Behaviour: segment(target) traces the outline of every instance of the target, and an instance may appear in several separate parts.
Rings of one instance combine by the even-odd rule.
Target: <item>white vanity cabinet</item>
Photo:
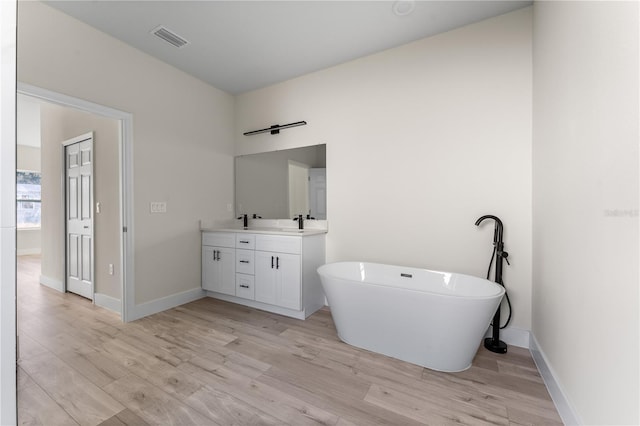
[[[241,304],[300,319],[304,319],[324,305],[324,294],[316,269],[325,263],[325,233],[306,235],[281,235],[265,233],[231,232],[203,232],[203,289],[208,290],[208,296]],[[221,291],[221,287],[205,286],[207,271],[205,264],[205,257],[211,258],[210,252],[213,246],[204,245],[206,240],[211,242],[211,238],[204,239],[206,234],[227,234],[229,241],[234,241],[235,249],[233,280],[228,273],[223,279],[225,291]],[[233,293],[229,283],[233,282]]]
[[[236,295],[235,259],[236,251],[234,238],[229,238],[229,235],[225,233],[204,233],[202,240],[202,288],[209,291],[214,291],[223,294],[232,295]]]

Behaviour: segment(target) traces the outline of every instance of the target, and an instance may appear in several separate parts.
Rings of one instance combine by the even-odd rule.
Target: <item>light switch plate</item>
[[[153,213],[166,213],[166,202],[150,202],[150,212]]]

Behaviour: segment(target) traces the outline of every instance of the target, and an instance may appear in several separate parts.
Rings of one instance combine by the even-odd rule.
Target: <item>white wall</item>
[[[103,105],[133,114],[133,130],[135,299],[137,305],[157,299],[191,291],[200,292],[200,243],[199,218],[231,219],[231,214],[226,207],[228,203],[233,204],[233,97],[39,2],[20,2],[19,7],[18,79],[22,82]],[[167,213],[150,215],[149,204],[153,201],[167,201]]]
[[[0,1],[0,284],[0,355],[0,424],[8,425],[17,423],[16,402],[16,331],[15,272],[16,268],[15,257],[15,174],[16,164],[15,160],[16,114],[15,98],[16,84],[15,66],[16,62],[16,1]]]
[[[23,146],[36,147],[40,147],[40,102],[37,100],[23,95],[17,94],[17,124],[17,144]]]
[[[484,214],[496,214],[505,222],[505,244],[513,266],[505,266],[505,281],[514,306],[513,326],[530,329],[531,246],[531,9],[527,8],[259,90],[238,96],[236,106],[236,155],[322,143],[327,143],[327,195],[329,230],[327,241],[327,261],[366,260],[452,271],[485,276],[492,248],[493,224],[486,223],[479,229],[474,226],[475,219]],[[281,131],[279,135],[242,136],[242,132],[306,119],[309,125]]]
[[[39,172],[41,171],[41,150],[39,146],[38,147],[22,145],[18,144],[16,147],[16,166],[18,170],[34,171]]]
[[[639,424],[639,334],[638,209],[639,205],[638,54],[638,2],[536,2],[534,10],[534,55],[533,230],[533,332],[577,418],[587,424]]]

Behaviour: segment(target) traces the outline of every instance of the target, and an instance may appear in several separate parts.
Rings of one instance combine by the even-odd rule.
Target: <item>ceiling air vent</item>
[[[178,48],[181,48],[188,44],[189,42],[172,31],[165,27],[161,25],[153,29],[151,33],[174,46]]]

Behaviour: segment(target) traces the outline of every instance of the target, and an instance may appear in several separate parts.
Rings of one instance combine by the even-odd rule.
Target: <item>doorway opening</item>
[[[133,301],[132,168],[132,118],[131,114],[18,82],[18,96],[41,103],[43,137],[48,145],[41,153],[43,173],[42,191],[42,235],[40,253],[41,266],[40,283],[60,291],[71,291],[93,300],[95,304],[118,313],[125,323],[133,311]],[[92,175],[67,176],[67,146],[75,146],[79,142],[78,162],[80,166],[90,158],[95,167]],[[67,217],[71,206],[85,217],[73,224]],[[89,153],[86,146],[87,135],[92,135],[93,150]],[[78,198],[64,198],[67,191],[77,189]],[[18,132],[20,132],[21,112],[18,108]],[[95,194],[90,194],[95,181]],[[88,257],[69,256],[74,253]],[[79,290],[73,286],[84,283]],[[67,236],[67,228],[74,232]],[[83,191],[88,197],[81,197]]]

